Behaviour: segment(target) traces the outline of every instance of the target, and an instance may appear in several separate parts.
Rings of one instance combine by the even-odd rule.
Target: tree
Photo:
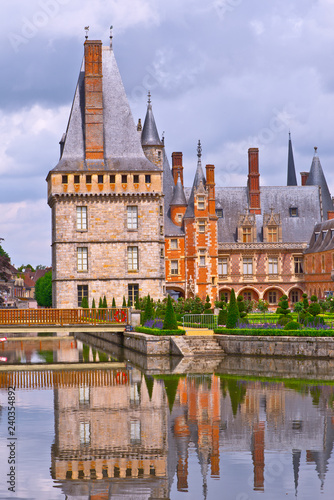
[[[50,271],[36,281],[35,288],[35,297],[37,302],[39,306],[46,307],[52,307],[52,272]]]
[[[95,299],[96,298],[93,298],[92,303],[92,309],[95,309],[96,308]]]
[[[103,308],[103,301],[101,296],[99,300],[99,304],[98,308],[101,309]]]
[[[10,258],[7,252],[6,253],[0,244],[0,256],[5,257],[10,261]],[[1,237],[0,240],[2,239]]]
[[[2,298],[3,293],[9,291],[8,284],[7,284],[11,277],[11,267],[10,260],[5,251],[4,253],[3,251],[4,255],[0,255],[0,304],[4,303],[3,302],[3,296]]]
[[[87,309],[89,308],[88,301],[87,297],[84,297],[82,298],[81,307]]]
[[[237,298],[237,302],[240,318],[242,318],[246,317],[247,314],[246,309],[245,303],[242,295],[239,295]]]
[[[238,306],[236,301],[234,289],[231,289],[230,301],[228,305],[228,309],[226,325],[227,328],[236,328],[239,318],[239,311]]]
[[[151,320],[149,319],[154,319],[154,310],[153,308],[151,299],[149,293],[146,299],[146,303],[144,312],[143,317],[142,324],[144,324],[145,326],[146,321]]]
[[[172,300],[169,294],[168,295],[167,300],[167,304],[166,308],[165,317],[163,325],[163,330],[177,330],[178,328],[175,312],[173,307]]]
[[[107,300],[105,295],[104,294],[103,302],[103,306],[102,307],[106,309],[108,307],[107,304]]]
[[[22,264],[18,269],[19,272],[23,272],[24,270],[29,269],[33,272],[35,272],[35,270],[32,265],[29,264],[25,265]]]
[[[123,296],[123,301],[122,306],[123,308],[127,307],[125,296]]]
[[[289,298],[285,295],[282,295],[280,299],[279,300],[279,304],[277,308],[276,313],[281,315],[282,316],[287,316],[291,312],[289,308],[288,299]]]

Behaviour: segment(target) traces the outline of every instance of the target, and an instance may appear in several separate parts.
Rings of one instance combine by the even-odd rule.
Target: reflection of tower
[[[151,498],[168,498],[167,458],[168,454],[167,435],[167,405],[163,387],[155,382],[150,396],[139,371],[124,369],[114,370],[86,370],[85,383],[68,385],[60,381],[54,391],[55,419],[55,441],[52,447],[52,478],[61,482],[64,493],[69,496],[102,500],[113,497],[116,493],[122,497],[125,492],[140,496],[142,490],[149,491]]]
[[[196,444],[201,470],[203,481],[203,495],[206,499],[207,491],[207,479],[209,464],[211,464],[211,477],[219,478],[219,435],[220,413],[220,378],[213,375],[214,376],[189,376],[179,381],[178,387],[178,391],[180,406],[186,410],[182,414],[175,417],[174,422],[174,435],[176,440],[178,455],[177,475],[179,491],[187,491],[188,485],[188,447],[190,440]]]
[[[265,422],[254,423],[253,429],[252,444],[252,454],[254,469],[254,490],[264,491],[264,456],[265,434]]]

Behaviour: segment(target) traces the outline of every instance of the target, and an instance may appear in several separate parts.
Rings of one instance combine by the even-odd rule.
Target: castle
[[[173,297],[209,296],[212,303],[222,297],[228,300],[232,287],[247,300],[265,299],[274,307],[282,294],[287,294],[291,303],[298,302],[306,289],[304,263],[304,255],[315,224],[334,218],[334,208],[322,168],[316,151],[309,174],[302,172],[302,186],[297,186],[291,139],[289,138],[287,186],[274,187],[260,186],[259,149],[251,147],[248,152],[248,179],[246,187],[215,187],[215,165],[205,165],[205,175],[201,162],[201,143],[197,148],[197,164],[192,189],[183,185],[182,152],[173,152],[171,169],[163,140],[159,136],[149,95],[146,117],[143,125],[134,123],[112,48],[102,46],[102,41],[85,39],[84,56],[67,129],[60,143],[61,153],[59,163],[48,174],[48,202],[52,210],[53,308],[79,307],[86,296],[90,305],[104,295],[110,300],[114,296],[119,306],[123,296],[133,305],[136,297],[149,294],[155,299],[162,299],[168,291]]]

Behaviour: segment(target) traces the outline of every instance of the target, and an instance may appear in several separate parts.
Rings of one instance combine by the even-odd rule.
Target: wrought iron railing
[[[187,314],[183,316],[183,328],[187,327],[196,328],[208,328],[210,329],[217,328],[218,320],[218,316],[213,314]]]

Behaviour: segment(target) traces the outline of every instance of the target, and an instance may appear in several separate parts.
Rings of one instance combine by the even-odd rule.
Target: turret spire
[[[287,182],[287,186],[297,186],[297,181],[295,169],[294,159],[292,145],[291,138],[291,134],[289,130],[289,136],[288,157],[288,161]]]
[[[149,90],[148,94],[148,98],[147,111],[143,127],[141,138],[142,146],[162,146],[163,144],[159,137],[152,109],[151,98],[151,94]]]

